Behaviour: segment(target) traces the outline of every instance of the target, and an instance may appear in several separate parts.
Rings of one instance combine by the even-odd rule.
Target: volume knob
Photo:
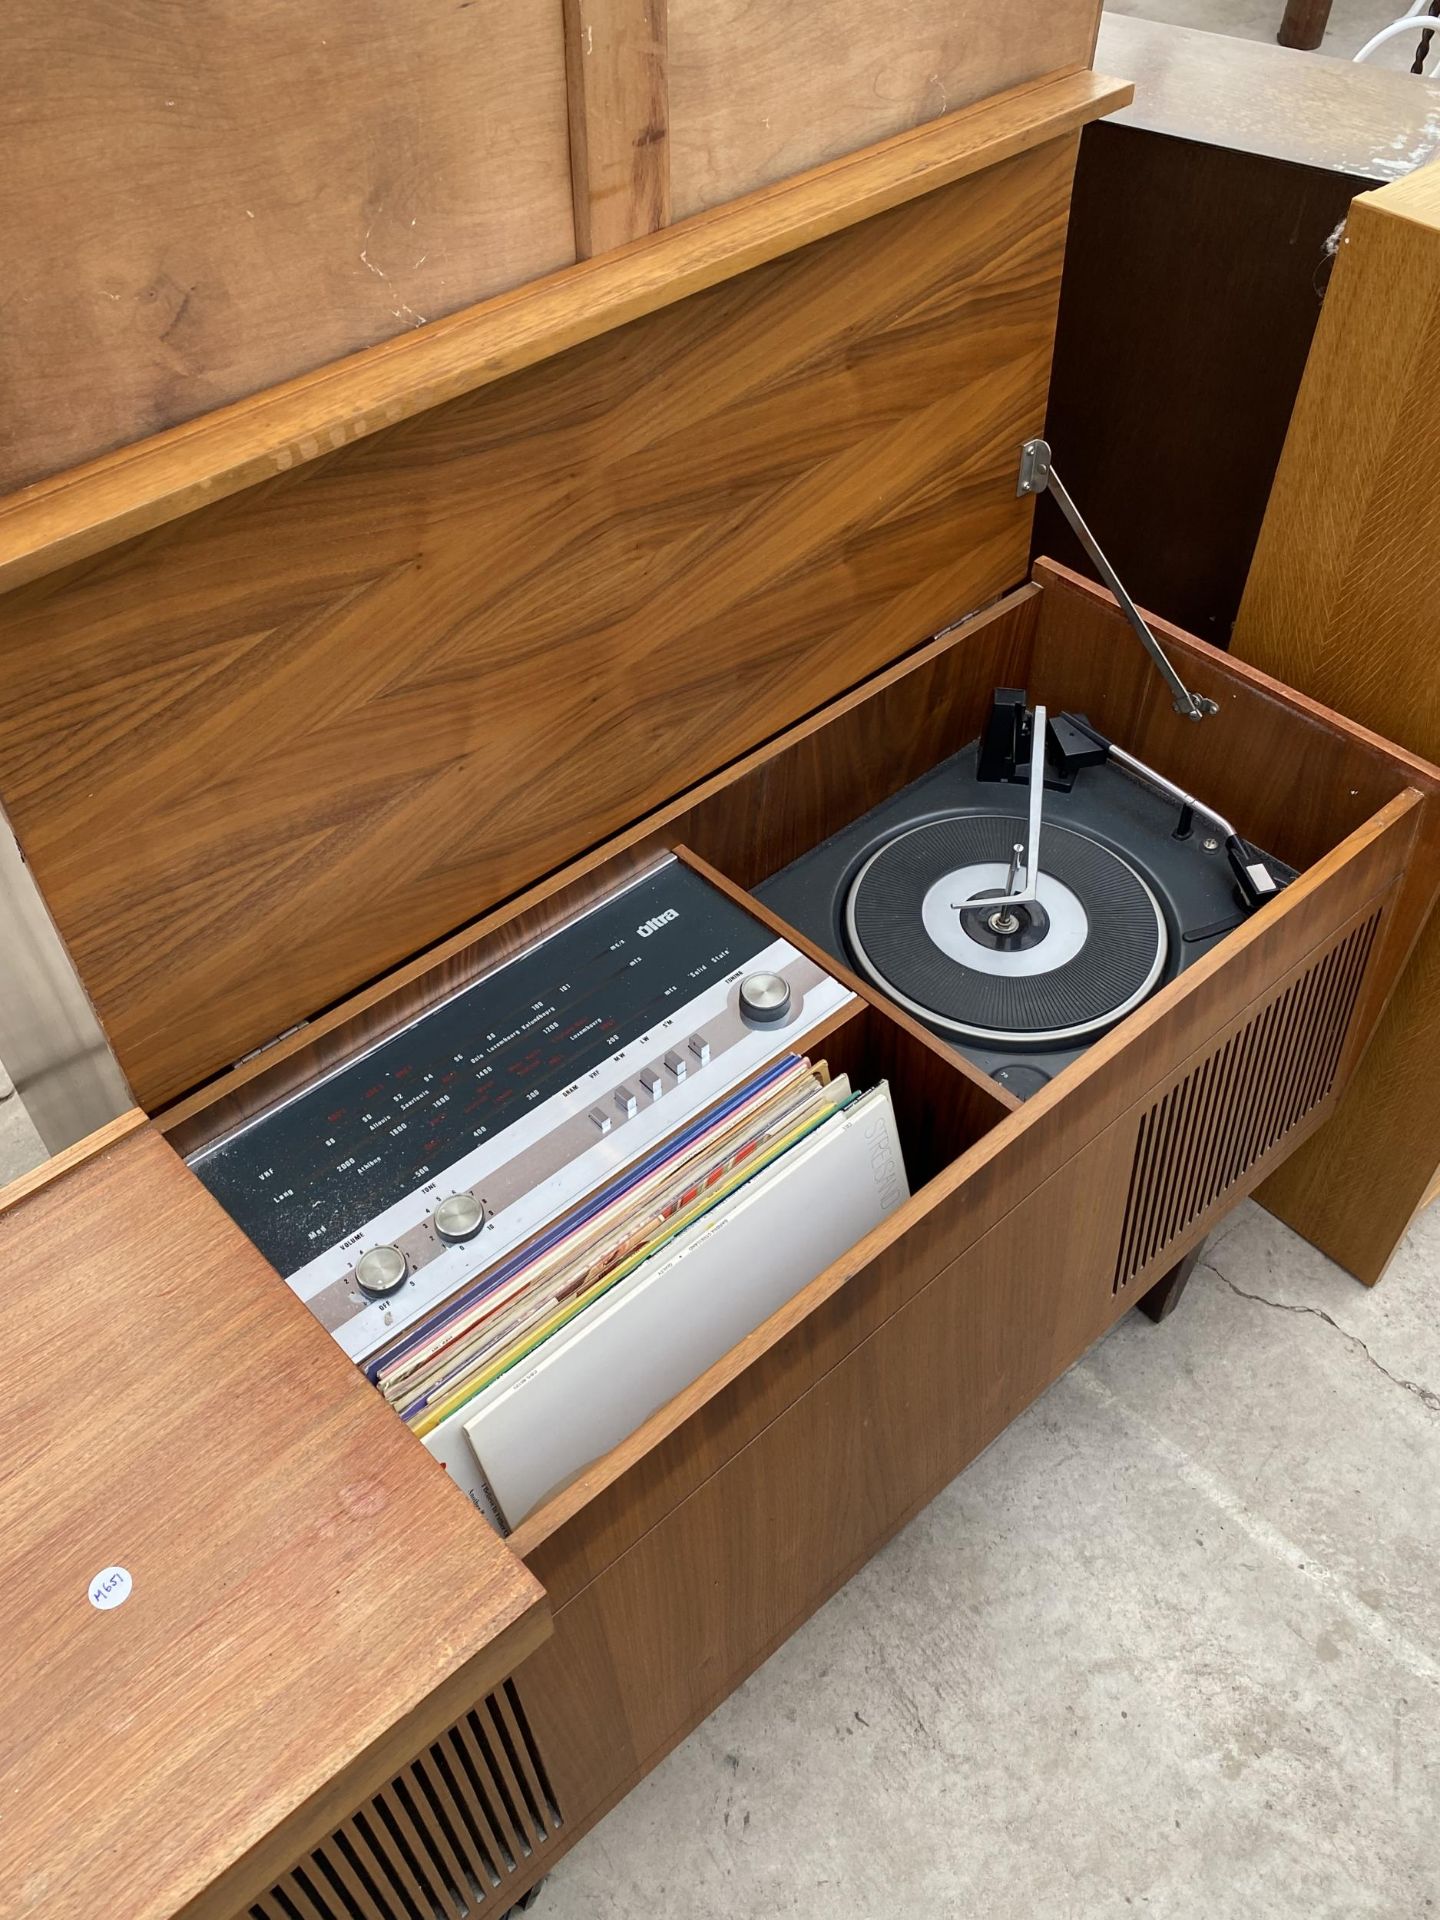
[[[739,1003],[742,1017],[752,1024],[767,1025],[784,1021],[790,1012],[792,996],[790,986],[783,976],[773,972],[763,971],[744,976],[739,985]]]
[[[458,1244],[473,1238],[485,1224],[486,1212],[483,1202],[467,1191],[461,1191],[445,1199],[435,1208],[431,1217],[432,1224],[439,1238],[449,1244]]]
[[[395,1245],[381,1245],[370,1249],[358,1261],[354,1269],[354,1279],[361,1292],[371,1299],[382,1299],[395,1294],[405,1282],[408,1272],[408,1262],[404,1253]]]

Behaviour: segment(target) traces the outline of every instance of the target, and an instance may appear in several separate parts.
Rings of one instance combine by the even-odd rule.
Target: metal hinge
[[[1037,495],[1048,490],[1105,584],[1114,595],[1127,619],[1171,690],[1175,712],[1196,721],[1219,712],[1218,704],[1207,696],[1194,694],[1187,689],[1099,545],[1054,468],[1051,446],[1042,438],[1033,438],[1022,444],[1017,496]]]
[[[246,1065],[302,1030],[309,1025],[309,1019],[302,1019],[239,1057],[232,1065],[232,1069]]]

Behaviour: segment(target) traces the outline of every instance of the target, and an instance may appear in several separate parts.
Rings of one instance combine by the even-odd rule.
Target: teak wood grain
[[[245,6],[152,0],[142,5],[11,0],[0,80],[0,248],[26,265],[7,291],[0,373],[0,491],[8,491],[184,421],[536,277],[574,260],[560,9],[520,0],[411,0],[402,8],[380,0],[253,0]]]
[[[182,1153],[193,1153],[503,962],[682,844],[744,885],[752,885],[913,780],[977,733],[990,688],[1022,679],[1033,639],[1040,589],[1029,584],[844,696],[512,901],[460,930],[428,952],[344,1000],[157,1116],[157,1123]],[[964,638],[964,671],[957,672],[956,640]],[[1011,1098],[996,1088],[1003,1109]]]
[[[1025,85],[663,232],[612,255],[570,268],[56,477],[0,502],[0,588],[21,584],[279,474],[287,474],[354,442],[848,226],[1067,133],[1131,98],[1130,86],[1084,71]]]
[[[156,1133],[124,1129],[109,1145],[0,1211],[10,1311],[5,1367],[6,1449],[0,1480],[0,1575],[6,1598],[4,1713],[0,1717],[0,1876],[6,1914],[81,1920],[122,1907],[128,1920],[226,1920],[345,1812],[532,1649],[548,1629],[541,1588],[481,1521]],[[123,1605],[101,1612],[87,1598],[92,1578],[114,1564],[128,1569],[134,1588]]]
[[[151,1109],[640,816],[1015,581],[1024,569],[1031,503],[1014,498],[1016,449],[1042,421],[1074,144],[1068,137],[944,188],[236,498],[8,599],[0,741],[8,816],[139,1101]]]
[[[1440,759],[1440,676],[1435,667],[1433,557],[1440,534],[1440,504],[1431,480],[1437,437],[1428,395],[1440,340],[1440,171],[1433,166],[1353,203],[1236,625],[1235,651],[1430,759]],[[1367,1057],[1345,1099],[1341,1122],[1276,1174],[1261,1196],[1266,1205],[1361,1279],[1374,1284],[1440,1173],[1440,923],[1432,916]]]
[[[1346,793],[1329,804],[1333,842],[1282,898],[1187,970],[1045,1091],[975,1135],[973,1080],[873,1005],[830,1036],[851,1070],[888,1073],[922,1187],[895,1222],[821,1277],[601,1467],[574,1503],[555,1502],[515,1537],[559,1602],[565,1654],[524,1658],[518,1680],[567,1813],[561,1848],[776,1642],[1122,1308],[1109,1283],[1138,1105],[1278,992],[1361,915],[1387,907],[1408,877],[1431,794],[1417,763],[1244,667],[1191,642],[1186,664],[1225,696],[1230,751],[1336,752]],[[425,1683],[405,1634],[419,1634],[431,1662],[447,1655],[427,1583],[455,1582],[445,1542],[488,1537],[417,1447],[149,1130],[23,1201],[11,1220],[43,1201],[57,1209],[11,1257],[41,1275],[78,1248],[115,1283],[114,1246],[87,1238],[93,1197],[85,1185],[119,1153],[144,1150],[146,1166],[122,1172],[109,1216],[128,1198],[167,1277],[188,1257],[160,1366],[198,1406],[214,1407],[213,1341],[235,1378],[234,1419],[213,1429],[229,1479],[206,1467],[203,1546],[239,1503],[263,1533],[236,1541],[236,1585],[312,1680],[332,1742],[356,1698],[291,1628],[337,1586],[316,1573],[315,1557],[354,1549],[324,1500],[358,1478],[348,1459],[317,1458],[314,1424],[363,1422],[366,1463],[393,1458],[405,1476],[404,1528],[376,1588],[395,1656]],[[1043,585],[932,643],[692,796],[686,817],[750,879],[768,870],[772,844],[744,807],[756,794],[791,795],[802,831],[834,825],[834,810],[872,799],[969,737],[999,666],[1066,680],[1067,696],[1100,715],[1111,689],[1166,771],[1182,771],[1160,719],[1168,700],[1154,674],[1130,688],[1119,665],[1129,634],[1109,598],[1046,568]],[[206,1920],[276,1877],[467,1704],[455,1685],[391,1715],[392,1738],[314,1794],[229,1867],[194,1897]],[[257,1346],[286,1386],[313,1381],[304,1432],[287,1445],[272,1401],[248,1374]],[[879,1456],[854,1479],[831,1422],[862,1404],[885,1430]],[[213,1285],[212,1238],[229,1287],[233,1257],[259,1293],[254,1341]],[[94,1314],[97,1288],[79,1288],[68,1307],[38,1280],[37,1340],[55,1331],[55,1315]],[[1027,1233],[1050,1247],[1058,1217],[1077,1221],[1076,1262],[1014,1256]],[[303,1573],[275,1513],[319,1515],[322,1537]],[[173,1827],[213,1835],[212,1806],[158,1795]],[[229,1694],[231,1764],[248,1779],[243,1685]],[[955,1392],[957,1338],[987,1386],[974,1404]],[[150,1695],[131,1738],[152,1743],[172,1708]],[[125,1424],[125,1448],[165,1445],[171,1425]],[[736,1565],[731,1589],[707,1584],[720,1532]],[[355,1661],[366,1710],[388,1717],[371,1665]],[[37,1501],[77,1481],[80,1470],[59,1453]],[[192,1480],[171,1474],[166,1523],[185,1518]],[[147,1303],[133,1265],[124,1269],[124,1301],[137,1327]],[[655,1604],[647,1656],[621,1634]],[[497,1678],[478,1653],[465,1678],[472,1698]],[[149,1164],[156,1153],[184,1199],[168,1205]],[[198,1575],[185,1588],[207,1623],[215,1618]],[[129,1454],[113,1463],[131,1486],[148,1477]],[[295,1790],[294,1754],[268,1758]],[[208,1673],[203,1656],[188,1675],[187,1704]],[[950,1404],[937,1427],[933,1399],[942,1375]],[[1063,654],[1065,607],[1072,616],[1074,661]],[[798,1490],[809,1484],[812,1512],[796,1522]],[[634,844],[627,834],[614,855],[622,877]],[[1215,1208],[1187,1228],[1187,1239],[1208,1231]],[[977,1286],[989,1319],[966,1317]],[[408,1599],[399,1624],[388,1617],[398,1590]],[[783,812],[773,846],[788,857]],[[770,1552],[772,1525],[790,1544]]]
[[[1096,1137],[1129,1113],[1131,1141],[1139,1108],[1255,1014],[1358,919],[1392,905],[1414,843],[1420,797],[1407,791],[1296,884],[1275,910],[1247,925],[1226,956],[1207,955],[1017,1112],[998,1120],[908,1202],[640,1429],[519,1527],[512,1540],[560,1607],[856,1344],[979,1238],[1034,1201],[1035,1191]],[[1186,1226],[1186,1240],[1202,1235],[1272,1166],[1322,1122],[1334,1101],[1330,1094],[1277,1146],[1243,1165],[1243,1176]],[[888,1067],[900,1116],[913,1114],[924,1062],[909,1051]],[[967,1096],[962,1075],[955,1074],[942,1137],[947,1147],[968,1135],[960,1116]],[[1108,1295],[1120,1228],[1119,1205],[1106,1218]],[[939,1087],[920,1096],[933,1105]]]
[[[695,1423],[685,1435],[699,1470],[657,1523],[633,1532],[621,1551],[586,1569],[563,1557],[564,1535],[529,1554],[557,1580],[555,1638],[526,1664],[524,1679],[533,1720],[556,1759],[557,1782],[571,1810],[572,1841],[741,1681],[868,1557],[973,1458],[1132,1303],[1111,1287],[1116,1232],[1131,1171],[1137,1113],[1134,1105],[1100,1132],[1076,1136],[1068,1159],[1031,1187],[1025,1205],[984,1223],[939,1271],[922,1263],[923,1234],[915,1229],[895,1242],[896,1274],[869,1302],[872,1331],[822,1341],[801,1370],[792,1337],[788,1378],[766,1367],[782,1350],[764,1350],[736,1389],[751,1388],[754,1418],[746,1430],[733,1409],[729,1430]],[[862,1264],[831,1304],[871,1287],[875,1274]],[[1215,1210],[1192,1223],[1177,1246],[1199,1245]],[[1225,1208],[1261,1176],[1261,1159],[1235,1184]],[[581,1513],[567,1531],[582,1534],[593,1516]]]

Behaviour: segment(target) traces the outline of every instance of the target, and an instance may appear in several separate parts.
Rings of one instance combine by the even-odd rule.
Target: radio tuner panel
[[[848,990],[673,855],[655,869],[342,1066],[191,1158],[193,1171],[354,1361],[364,1361],[473,1278],[771,1060],[852,998]]]

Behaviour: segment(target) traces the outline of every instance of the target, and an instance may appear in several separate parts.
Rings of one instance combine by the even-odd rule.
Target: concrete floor
[[[537,1920],[788,1915],[804,1920],[883,1920],[914,1914],[994,1920],[1291,1920],[1421,1919],[1440,1905],[1440,1341],[1432,1295],[1440,1264],[1440,1208],[1421,1218],[1381,1288],[1368,1293],[1252,1204],[1219,1230],[1177,1313],[1160,1328],[1130,1314],[680,1747],[555,1870],[537,1900]]]
[[[1107,0],[1107,10],[1245,39],[1274,41],[1284,10],[1284,0]],[[1379,27],[1407,12],[1409,0],[1334,0],[1329,26],[1319,52],[1349,61]],[[1408,71],[1418,42],[1418,34],[1397,35],[1372,55],[1373,64]],[[1432,42],[1431,72],[1440,62],[1440,41]]]
[[[0,1064],[0,1186],[38,1165],[44,1157],[44,1148],[2,1064]]]

